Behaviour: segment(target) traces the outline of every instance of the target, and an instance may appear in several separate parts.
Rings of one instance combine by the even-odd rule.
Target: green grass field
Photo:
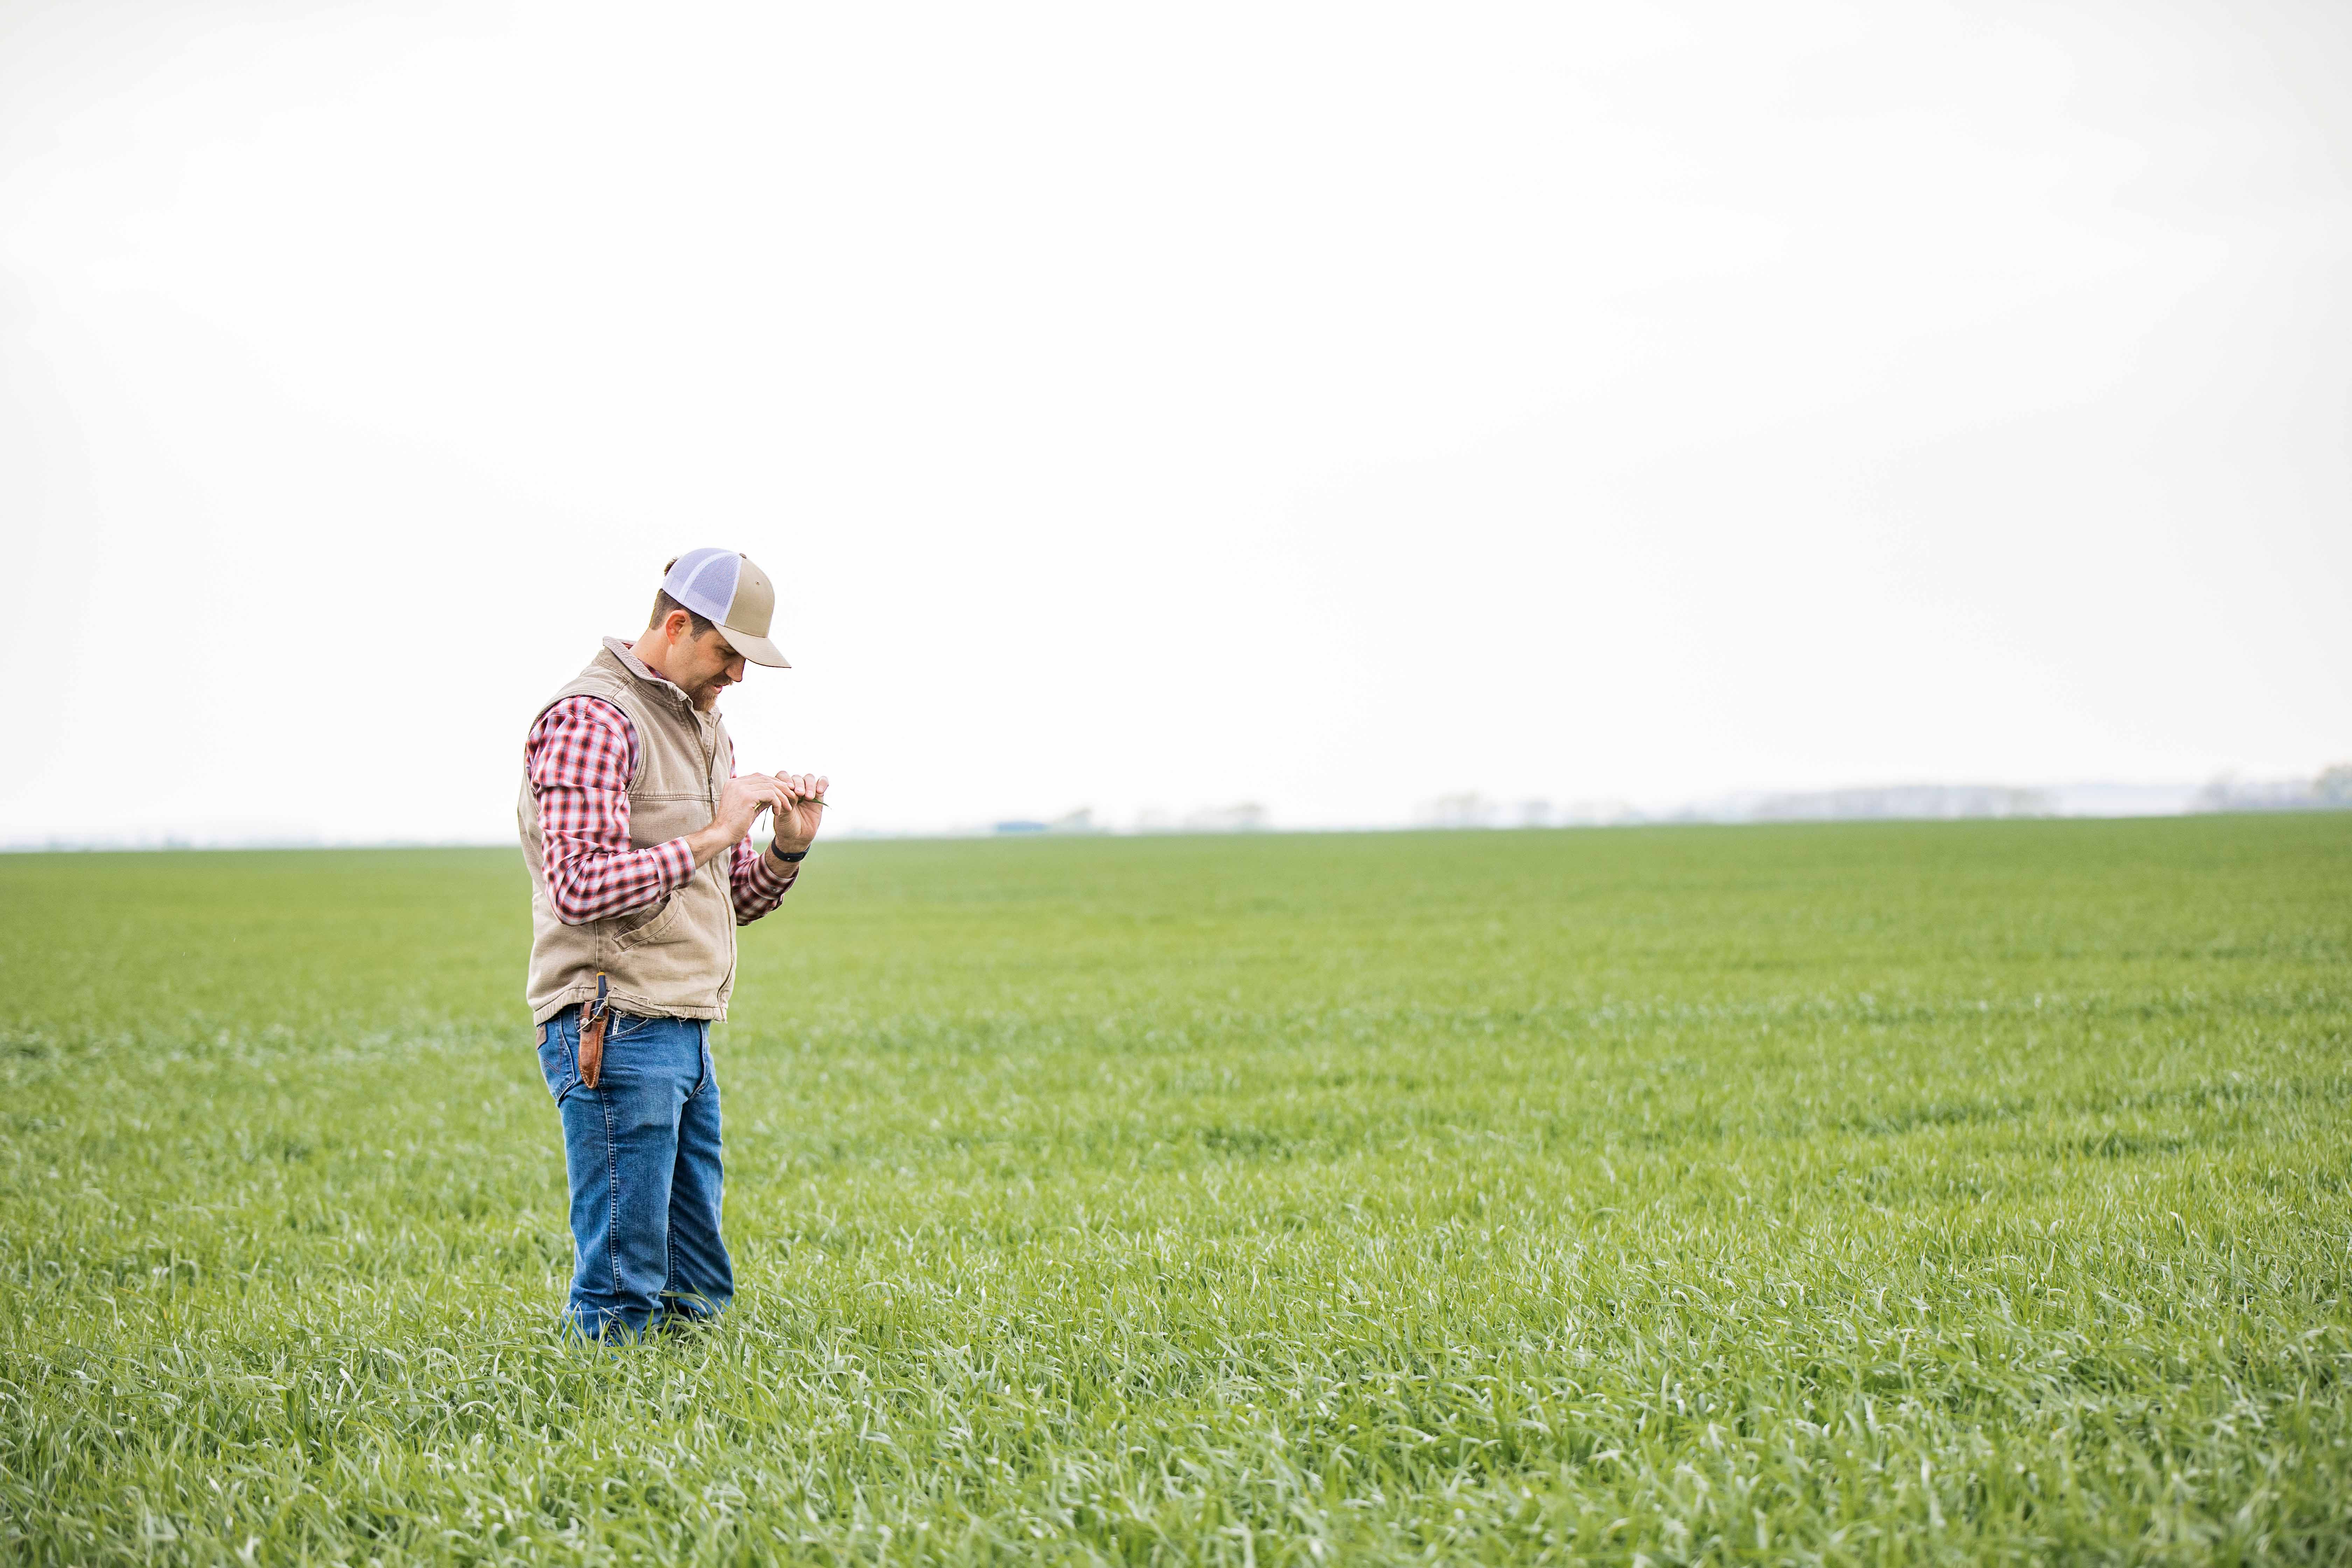
[[[620,1354],[562,1344],[554,1329],[570,1262],[558,1130],[517,994],[527,930],[519,857],[492,851],[0,857],[0,1562],[499,1563],[2352,1561],[2352,816],[828,846],[779,917],[747,931],[734,1018],[717,1036],[730,1150],[728,1218],[742,1294],[723,1329]]]

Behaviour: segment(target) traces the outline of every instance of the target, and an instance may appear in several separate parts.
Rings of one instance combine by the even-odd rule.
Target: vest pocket
[[[614,952],[624,952],[641,946],[667,940],[667,935],[679,922],[685,906],[684,889],[679,889],[667,896],[661,908],[643,923],[619,931],[614,940]]]

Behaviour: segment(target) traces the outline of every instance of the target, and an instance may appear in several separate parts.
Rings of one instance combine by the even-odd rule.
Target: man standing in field
[[[566,1320],[589,1340],[640,1338],[650,1328],[715,1316],[732,1297],[731,1264],[719,1231],[722,1170],[719,1101],[708,1035],[724,1016],[735,973],[736,928],[770,913],[791,888],[822,819],[826,779],[808,774],[734,775],[732,746],[715,703],[753,664],[790,668],[768,638],[775,593],[761,569],[738,552],[698,548],[670,563],[646,628],[632,645],[614,638],[541,710],[528,733],[518,818],[531,882],[534,932],[526,994],[539,1031],[539,1061],[562,1114],[577,1265]],[[773,842],[755,851],[749,837],[760,815],[772,813]]]

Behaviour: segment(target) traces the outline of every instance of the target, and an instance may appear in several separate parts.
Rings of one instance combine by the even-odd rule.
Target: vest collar
[[[643,663],[632,653],[628,643],[617,637],[608,637],[603,639],[603,647],[627,673],[653,688],[656,694],[674,706],[695,712],[691,700],[683,689]]]

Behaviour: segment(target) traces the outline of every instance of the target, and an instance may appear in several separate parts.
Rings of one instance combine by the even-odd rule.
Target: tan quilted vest
[[[526,770],[517,805],[521,839],[532,886],[533,941],[526,990],[535,1024],[544,1022],[564,1007],[593,998],[598,971],[607,973],[612,1004],[620,1011],[641,1016],[723,1019],[736,966],[736,923],[728,871],[730,855],[719,854],[658,902],[574,927],[558,921],[546,889],[540,816]],[[635,669],[625,643],[609,638],[595,659],[539,710],[574,695],[590,695],[612,703],[630,720],[637,738],[639,761],[628,789],[632,845],[643,848],[693,832],[714,821],[719,792],[732,773],[731,742],[717,713],[698,712],[678,687]]]

